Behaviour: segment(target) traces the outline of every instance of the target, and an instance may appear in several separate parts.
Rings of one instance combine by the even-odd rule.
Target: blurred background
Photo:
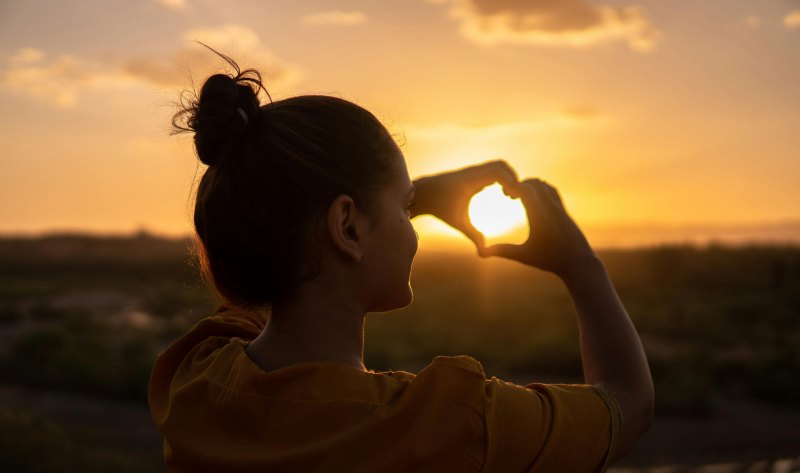
[[[400,143],[413,177],[496,159],[506,159],[522,177],[537,176],[552,182],[604,261],[643,338],[657,386],[657,424],[615,472],[800,472],[800,132],[800,1],[653,0],[426,0],[254,1],[170,0],[101,1],[0,1],[0,454],[6,471],[162,471],[160,438],[145,407],[149,370],[158,352],[217,306],[191,254],[191,214],[194,185],[204,170],[194,155],[191,136],[169,136],[169,122],[180,94],[224,67],[222,61],[193,41],[201,41],[260,71],[274,100],[301,94],[328,94],[351,100],[376,114]],[[420,370],[436,355],[469,354],[481,361],[488,374],[517,382],[581,382],[577,329],[569,296],[557,278],[507,261],[478,259],[467,239],[428,216],[414,220],[422,241],[412,276],[416,301],[407,309],[367,317],[366,365],[373,370]],[[511,208],[505,222],[489,221],[483,229],[496,241],[518,241],[527,237],[527,222]]]

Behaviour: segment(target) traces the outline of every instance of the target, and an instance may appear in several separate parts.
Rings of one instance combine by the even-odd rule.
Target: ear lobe
[[[327,219],[327,224],[328,232],[334,247],[338,249],[345,258],[357,263],[361,261],[363,255],[363,251],[359,234],[358,226],[362,217],[358,211],[352,198],[346,195],[339,195],[331,204],[328,210]]]

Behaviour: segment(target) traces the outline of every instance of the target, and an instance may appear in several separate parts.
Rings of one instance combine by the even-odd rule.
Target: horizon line
[[[747,223],[703,223],[699,222],[677,223],[589,223],[580,225],[594,248],[598,250],[641,249],[668,246],[689,246],[693,247],[726,246],[744,247],[749,246],[800,246],[800,218],[778,221]],[[95,230],[84,228],[54,228],[37,231],[0,231],[0,240],[26,239],[30,240],[69,237],[103,239],[145,238],[178,241],[191,240],[194,232],[173,233],[156,231],[143,226],[133,230]],[[474,251],[472,244],[463,237],[452,235],[428,235],[420,240],[426,243],[421,249],[434,250]]]

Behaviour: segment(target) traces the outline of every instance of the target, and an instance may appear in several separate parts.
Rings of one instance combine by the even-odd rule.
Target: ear
[[[364,220],[365,216],[358,210],[352,198],[346,195],[339,195],[331,204],[328,210],[327,217],[327,227],[329,235],[334,246],[342,253],[345,258],[357,263],[361,261],[363,254],[363,244]]]

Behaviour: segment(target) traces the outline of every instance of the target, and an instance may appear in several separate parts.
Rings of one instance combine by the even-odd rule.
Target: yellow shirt
[[[613,451],[621,417],[619,407],[607,393],[593,386],[532,384],[524,387],[495,378],[487,379],[480,363],[468,356],[437,357],[417,375],[403,371],[363,372],[347,365],[322,362],[300,363],[266,373],[251,361],[243,348],[263,329],[265,319],[257,314],[226,310],[203,320],[159,355],[149,385],[149,404],[154,420],[164,436],[164,456],[169,471],[180,472],[543,472],[573,473],[605,471],[608,455]]]

